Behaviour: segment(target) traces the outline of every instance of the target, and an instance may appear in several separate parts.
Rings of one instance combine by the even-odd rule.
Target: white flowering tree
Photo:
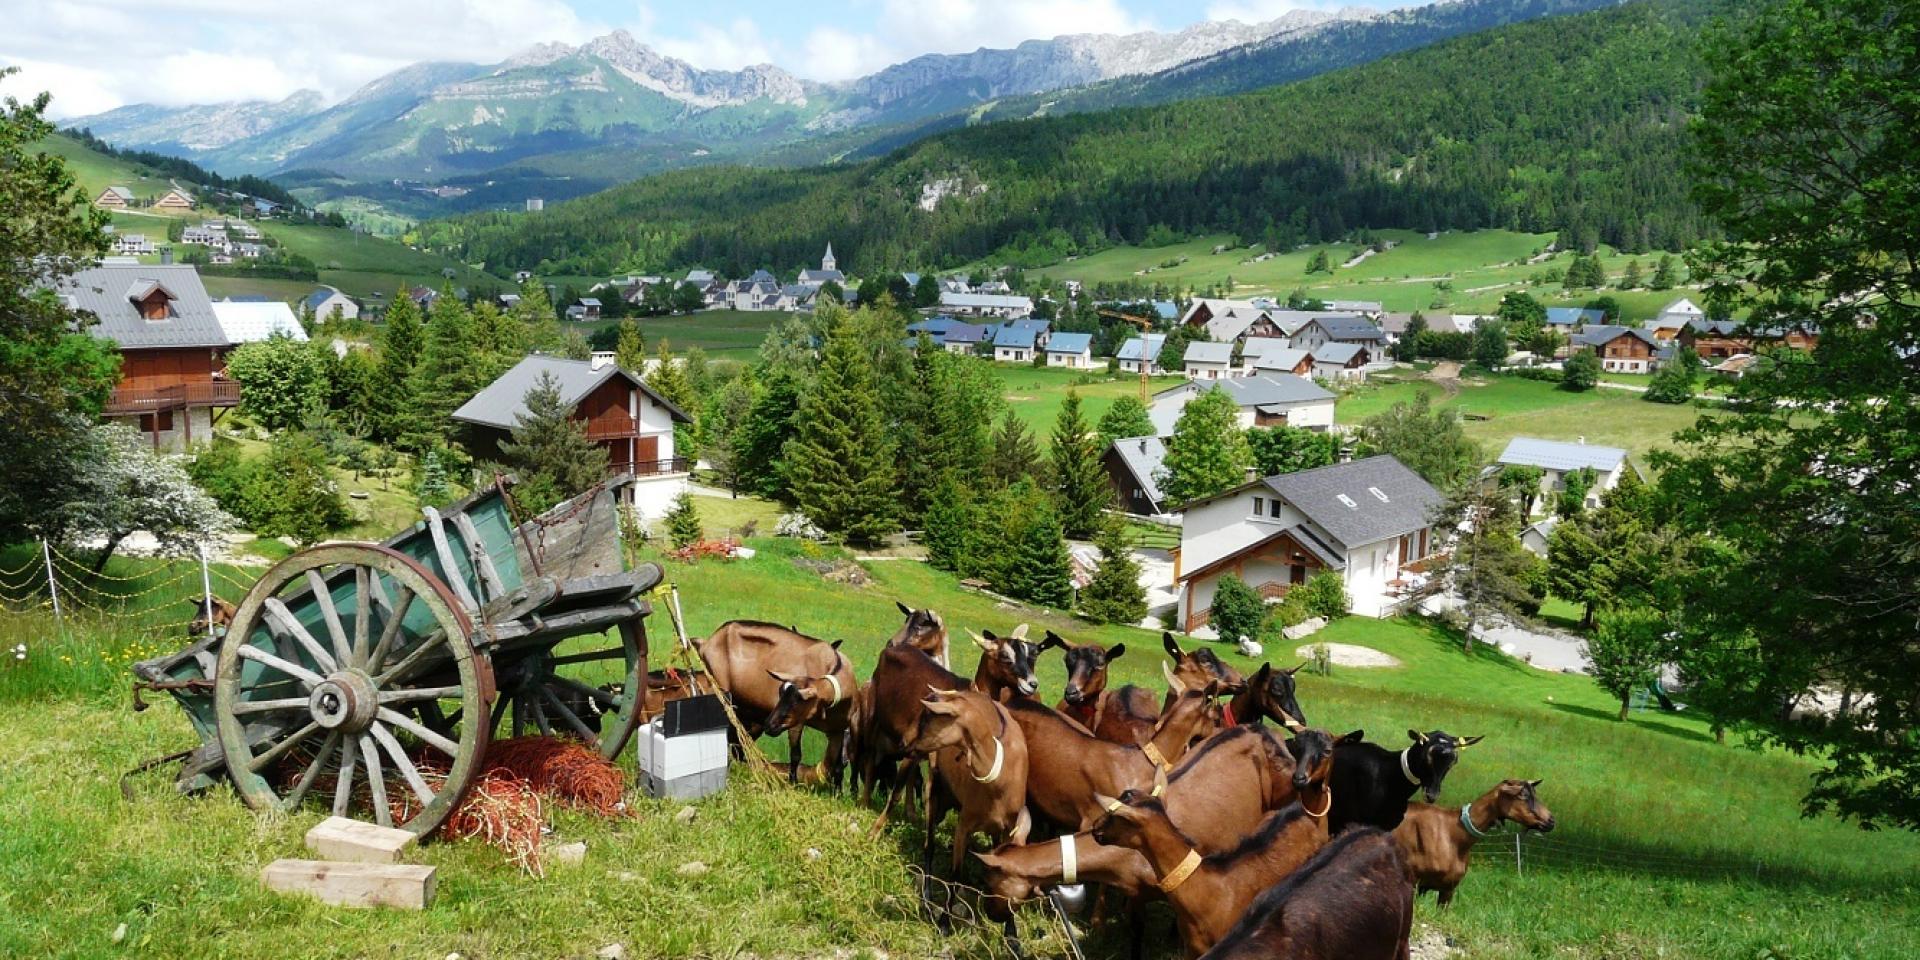
[[[201,546],[220,540],[237,522],[191,480],[179,461],[155,453],[145,438],[121,424],[95,425],[90,453],[82,459],[70,499],[43,524],[41,533],[50,539],[76,545],[99,545],[94,570],[99,573],[129,534],[144,530],[155,537],[163,554],[190,555]]]

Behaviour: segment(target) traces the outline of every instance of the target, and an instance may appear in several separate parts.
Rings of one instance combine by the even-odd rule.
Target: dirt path
[[[1458,394],[1461,388],[1460,376],[1462,364],[1452,361],[1440,361],[1426,375],[1426,379],[1435,383],[1450,397]]]

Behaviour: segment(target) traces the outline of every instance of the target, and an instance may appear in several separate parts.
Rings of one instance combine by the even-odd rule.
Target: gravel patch
[[[1401,662],[1390,655],[1368,647],[1341,643],[1306,644],[1296,648],[1295,655],[1303,659],[1310,659],[1316,646],[1325,646],[1334,665],[1359,668],[1389,668],[1401,666]]]

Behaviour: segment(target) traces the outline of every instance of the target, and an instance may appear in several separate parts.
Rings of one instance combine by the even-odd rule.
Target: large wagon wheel
[[[517,737],[530,733],[578,738],[607,759],[616,759],[640,724],[646,688],[647,666],[646,636],[639,615],[619,626],[617,644],[598,633],[572,643],[535,651],[502,670],[500,701],[494,707],[493,726],[510,723],[510,734]]]
[[[246,802],[257,810],[293,810],[322,782],[331,779],[332,813],[347,816],[361,800],[377,822],[425,836],[441,824],[464,796],[488,745],[487,725],[462,723],[436,731],[420,720],[447,707],[469,717],[486,717],[494,696],[491,663],[471,646],[471,622],[446,584],[411,558],[379,544],[326,544],[296,554],[271,568],[243,599],[221,644],[214,689],[218,731],[231,779]]]

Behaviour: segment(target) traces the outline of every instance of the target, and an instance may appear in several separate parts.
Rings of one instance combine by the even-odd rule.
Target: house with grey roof
[[[1115,490],[1115,505],[1127,513],[1142,516],[1164,515],[1168,507],[1158,485],[1166,450],[1163,439],[1149,436],[1115,440],[1103,454],[1103,465]]]
[[[1647,329],[1614,325],[1598,325],[1587,327],[1569,338],[1572,350],[1591,349],[1599,359],[1603,371],[1626,373],[1652,373],[1664,358],[1671,355],[1671,348]]]
[[[1188,380],[1221,380],[1232,376],[1234,372],[1234,344],[1229,342],[1195,341],[1188,344],[1183,357],[1183,371]]]
[[[1249,350],[1242,359],[1248,375],[1288,374],[1304,378],[1314,376],[1313,355],[1308,351],[1287,346],[1285,341],[1277,341],[1281,346],[1261,349],[1257,352],[1252,352],[1253,345],[1264,341],[1249,341]]]
[[[335,318],[348,320],[357,319],[359,315],[359,307],[356,302],[333,287],[320,287],[307,296],[303,302],[304,306],[317,320],[324,321]]]
[[[74,310],[97,320],[86,328],[90,335],[116,343],[121,356],[120,379],[102,412],[105,418],[126,423],[150,437],[155,449],[185,449],[197,440],[211,439],[214,424],[241,399],[239,385],[224,376],[225,356],[232,344],[194,267],[187,265],[151,265],[115,263],[80,270],[57,285],[56,291]]]
[[[1166,339],[1164,334],[1147,334],[1127,339],[1115,354],[1121,372],[1139,374],[1143,366],[1149,375],[1160,373],[1159,356]]]
[[[470,451],[479,459],[499,459],[499,446],[527,414],[526,395],[546,377],[551,377],[570,418],[582,425],[589,440],[607,450],[611,475],[633,475],[635,482],[622,493],[644,518],[663,518],[675,498],[687,488],[691,462],[675,454],[673,424],[692,422],[685,412],[650,388],[639,375],[611,363],[596,366],[593,362],[535,355],[526,357],[454,411],[451,418],[463,427]]]
[[[1366,375],[1366,366],[1373,360],[1373,353],[1361,343],[1331,341],[1314,348],[1311,352],[1313,376],[1323,381],[1364,380]]]
[[[1007,294],[957,293],[942,291],[939,307],[942,311],[963,315],[982,317],[997,317],[1005,319],[1027,317],[1032,313],[1033,303],[1029,297]]]
[[[1546,312],[1546,324],[1563,332],[1572,332],[1590,325],[1604,324],[1606,319],[1605,311],[1595,308],[1557,307],[1547,307]]]
[[[999,328],[993,325],[956,322],[948,327],[942,337],[943,346],[950,353],[969,355],[980,353],[985,345],[993,344]]]
[[[1044,348],[1048,366],[1075,369],[1091,369],[1093,365],[1091,346],[1092,333],[1063,333],[1050,334]]]
[[[108,186],[95,198],[94,205],[103,208],[123,209],[132,206],[135,201],[135,196],[131,190],[124,186]]]
[[[1602,494],[1616,487],[1627,470],[1635,470],[1625,449],[1575,442],[1556,441],[1527,437],[1514,437],[1496,460],[1493,473],[1506,466],[1533,467],[1541,470],[1540,495],[1535,498],[1533,514],[1553,513],[1553,504],[1564,489],[1567,474],[1583,469],[1591,469],[1596,477],[1585,498],[1585,506],[1598,507]]]
[[[1383,352],[1386,340],[1385,333],[1373,322],[1362,317],[1350,315],[1320,315],[1313,318],[1294,332],[1291,338],[1291,346],[1312,351],[1328,343],[1352,343],[1360,345],[1375,353]]]
[[[1045,328],[1029,325],[1019,325],[1009,324],[996,329],[992,343],[993,357],[997,362],[1018,363],[1031,363],[1039,350],[1044,347]]]
[[[1352,614],[1376,617],[1395,616],[1426,579],[1425,565],[1441,548],[1442,530],[1435,525],[1442,494],[1394,457],[1384,455],[1260,479],[1207,498],[1178,506],[1184,517],[1175,574],[1180,628],[1189,632],[1205,625],[1220,578],[1233,573],[1266,599],[1276,600],[1323,571],[1341,575]]]
[[[1152,397],[1148,405],[1148,412],[1159,436],[1169,436],[1187,403],[1209,389],[1227,393],[1238,407],[1240,424],[1243,428],[1284,425],[1317,430],[1330,429],[1333,424],[1335,395],[1309,380],[1289,374],[1275,373],[1208,381],[1191,381],[1162,391]]]

